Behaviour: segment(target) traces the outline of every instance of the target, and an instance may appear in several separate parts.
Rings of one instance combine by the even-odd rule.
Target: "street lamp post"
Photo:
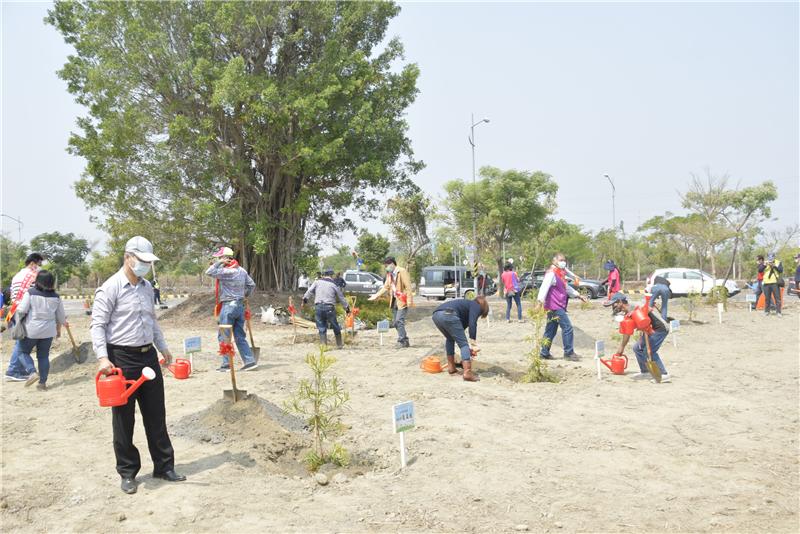
[[[21,230],[24,225],[20,219],[12,217],[8,215],[4,214],[0,214],[0,216],[8,218],[16,222],[17,222],[18,228],[18,238],[19,242],[22,242],[21,235]]]
[[[615,206],[615,185],[610,175],[606,173],[606,174],[602,175],[607,178],[607,179],[611,185],[612,189],[612,228],[614,229],[614,233],[616,236],[616,229]]]
[[[490,122],[488,118],[484,118],[477,122],[474,121],[474,114],[471,114],[471,122],[469,142],[471,146],[472,158],[472,176],[473,194],[475,194],[476,176],[475,153],[475,127],[483,123],[488,123]],[[472,208],[473,214],[472,222],[473,230],[473,245],[475,248],[476,253],[477,251],[477,238],[476,215],[474,199]],[[474,284],[477,296],[477,274],[473,272]]]

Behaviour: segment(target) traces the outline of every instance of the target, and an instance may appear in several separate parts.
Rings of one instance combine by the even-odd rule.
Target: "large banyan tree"
[[[410,186],[409,177],[422,165],[413,158],[403,113],[416,97],[417,66],[399,64],[404,50],[397,39],[385,40],[388,23],[400,10],[390,2],[127,2],[58,1],[46,18],[76,50],[59,73],[78,102],[88,109],[69,141],[70,152],[87,159],[86,171],[74,188],[89,208],[103,215],[103,224],[114,239],[134,232],[153,238],[162,254],[179,253],[189,247],[206,250],[218,243],[231,243],[261,288],[290,288],[296,275],[295,262],[306,244],[353,224],[345,215],[349,208],[366,215],[376,210],[380,192]]]

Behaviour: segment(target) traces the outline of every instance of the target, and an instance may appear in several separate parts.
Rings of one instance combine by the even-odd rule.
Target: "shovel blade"
[[[657,383],[660,383],[662,379],[662,375],[660,369],[656,363],[652,360],[647,360],[647,366],[651,374]]]
[[[256,347],[254,346],[250,348],[252,352],[256,363],[258,363],[260,358],[260,347]]]
[[[247,397],[247,391],[238,389],[235,391],[236,395],[234,396],[234,390],[223,390],[223,399],[227,400],[231,400],[235,402],[242,400]]]

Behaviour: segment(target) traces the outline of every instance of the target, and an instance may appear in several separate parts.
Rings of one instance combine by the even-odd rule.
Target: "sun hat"
[[[627,304],[627,296],[620,292],[616,292],[606,303],[605,301],[603,305],[606,307],[610,306],[617,302],[626,302]]]
[[[216,252],[212,254],[212,257],[233,257],[234,253],[231,248],[222,246]]]

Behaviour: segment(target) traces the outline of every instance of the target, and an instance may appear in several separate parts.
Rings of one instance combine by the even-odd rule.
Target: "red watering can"
[[[633,319],[626,316],[620,323],[619,329],[619,333],[625,335],[631,336],[634,334],[636,325]]]
[[[167,368],[173,375],[177,379],[186,379],[190,377],[191,371],[191,363],[189,359],[181,358],[177,358],[174,364],[170,364]]]
[[[96,390],[100,406],[107,407],[121,406],[126,404],[129,398],[145,381],[154,379],[156,375],[155,371],[149,367],[144,367],[140,378],[136,380],[126,380],[124,377],[120,368],[113,368],[109,374],[102,378],[102,373],[98,372],[96,376]],[[127,384],[131,387],[126,388]]]
[[[646,305],[642,307],[638,307],[632,312],[630,316],[634,323],[637,329],[644,331],[648,331],[651,326],[651,321],[648,315],[649,309]]]
[[[620,375],[624,374],[628,364],[628,358],[623,354],[614,354],[610,360],[606,359],[600,358],[600,360],[613,374]]]

